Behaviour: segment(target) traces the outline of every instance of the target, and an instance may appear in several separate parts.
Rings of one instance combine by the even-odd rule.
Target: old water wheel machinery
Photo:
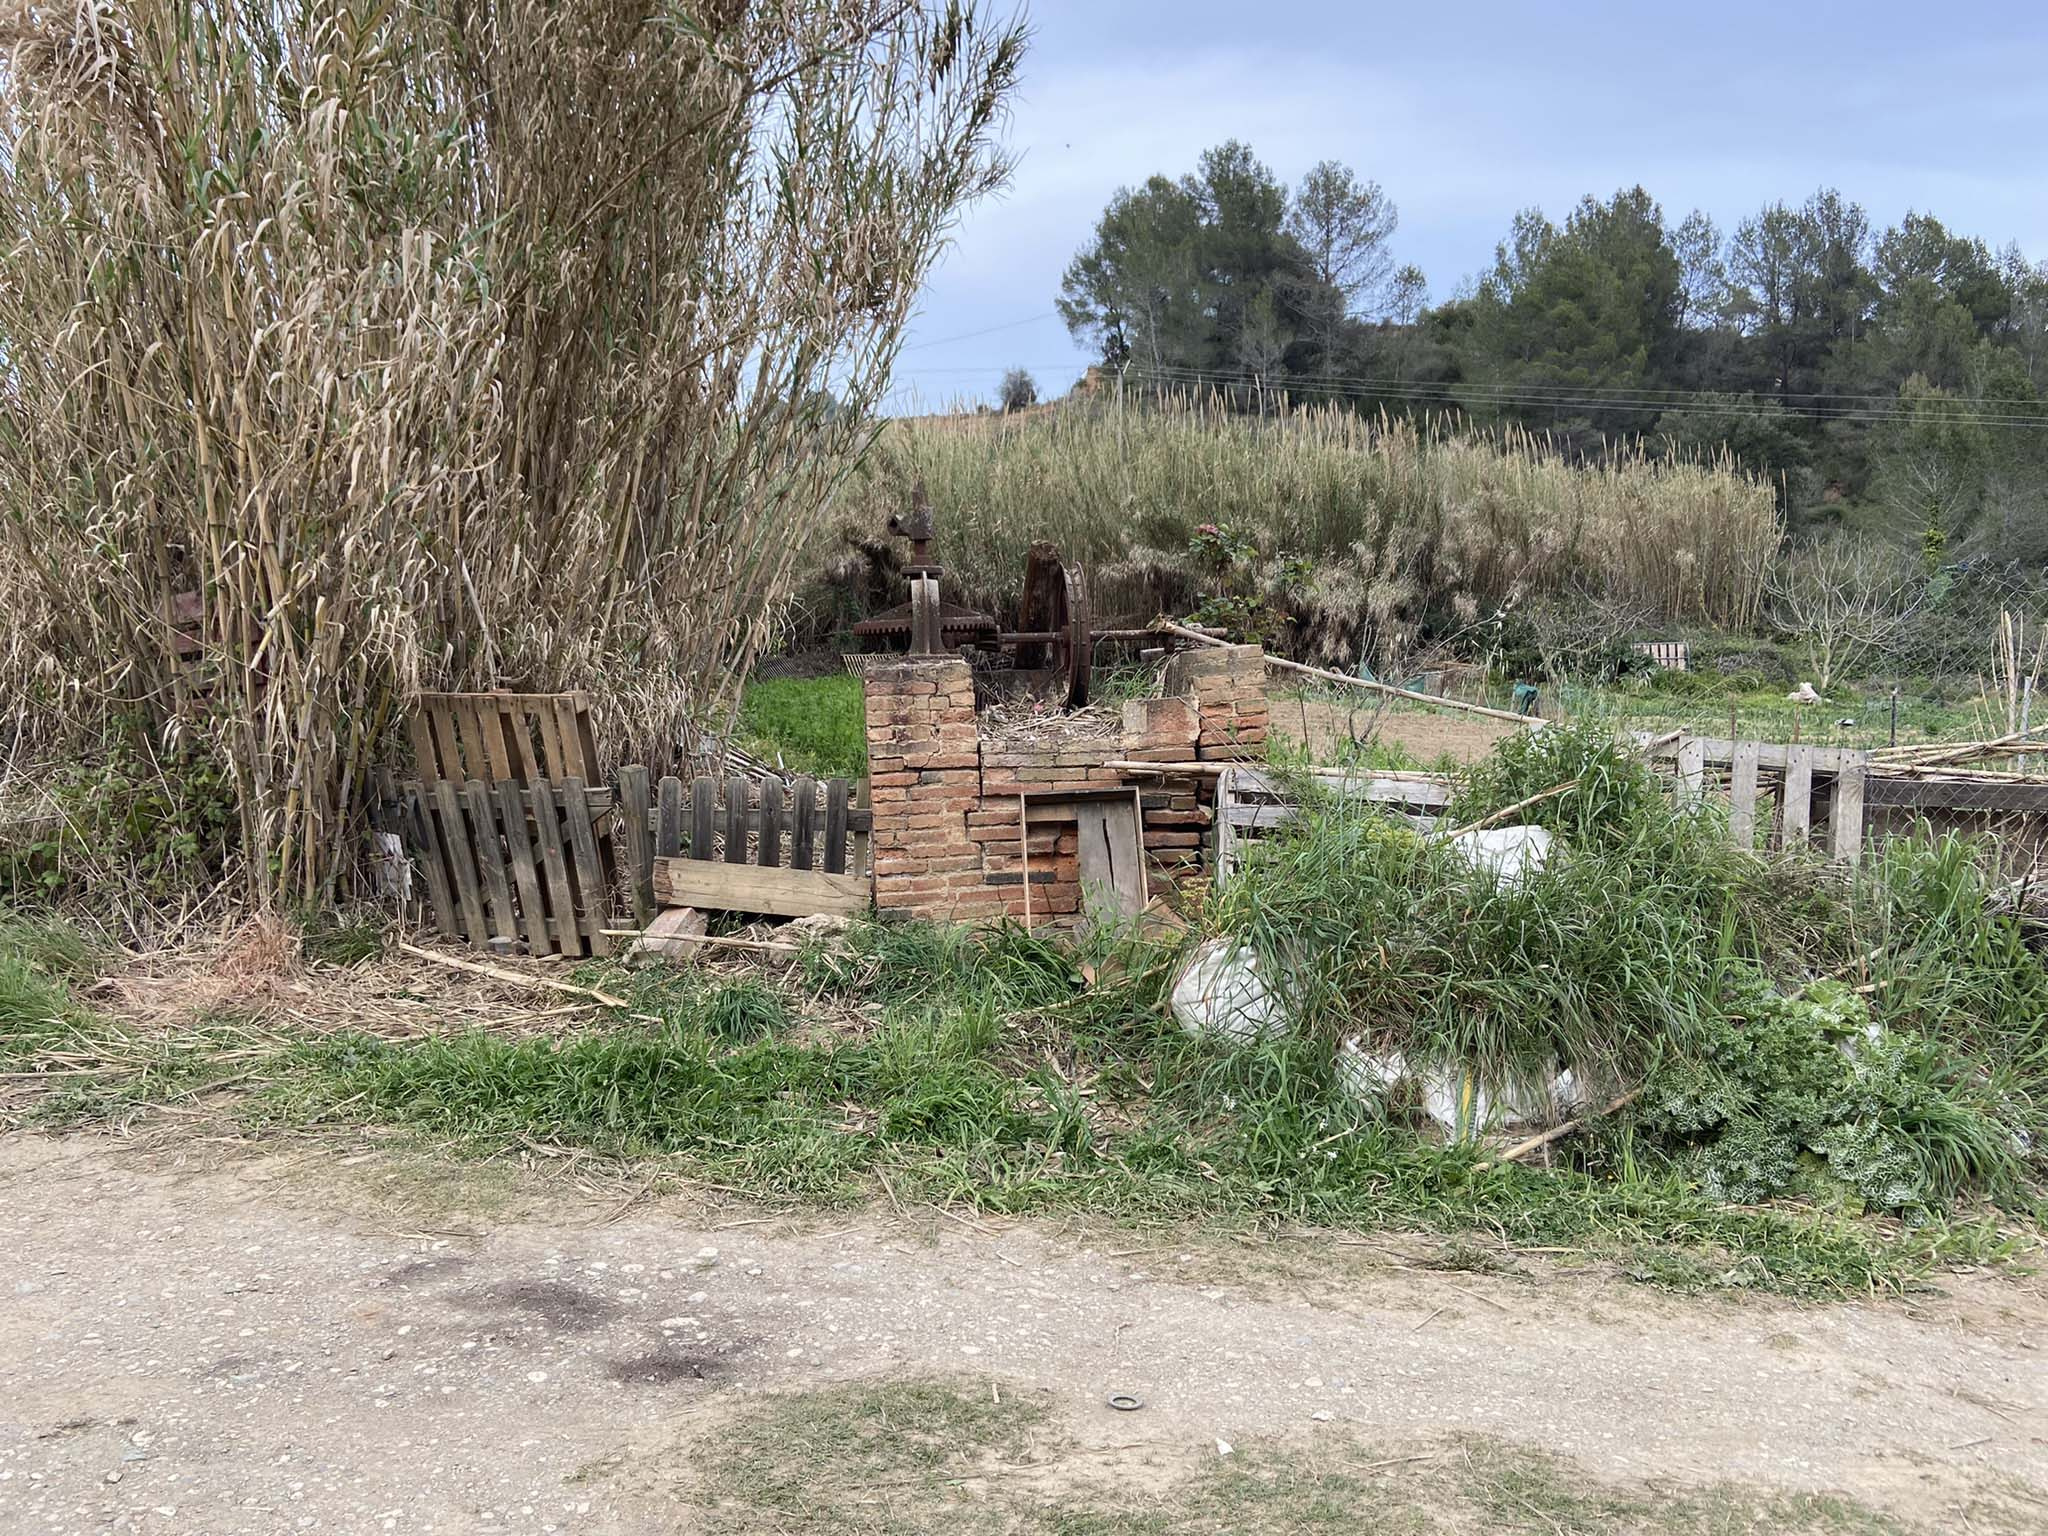
[[[921,484],[914,491],[910,513],[890,516],[888,532],[910,542],[911,556],[904,569],[909,585],[909,600],[852,627],[864,649],[907,649],[911,655],[965,654],[984,685],[1000,675],[1006,689],[1035,692],[1075,709],[1087,703],[1095,647],[1100,640],[1137,638],[1147,632],[1093,628],[1085,570],[1077,563],[1069,563],[1051,542],[1034,542],[1026,555],[1018,629],[1005,631],[994,616],[942,598],[943,568],[930,559],[929,547],[934,535],[934,517]]]

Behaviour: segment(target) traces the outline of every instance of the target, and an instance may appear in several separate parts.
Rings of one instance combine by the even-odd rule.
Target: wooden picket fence
[[[658,905],[758,912],[789,916],[862,911],[872,902],[868,851],[873,814],[865,804],[866,784],[836,778],[820,782],[805,775],[785,786],[779,777],[695,777],[686,800],[680,779],[664,776],[650,798],[646,769],[621,770],[621,826],[634,911],[644,924]]]
[[[581,779],[409,780],[387,791],[388,814],[423,880],[435,925],[444,938],[485,948],[574,957],[608,954],[625,905],[643,927],[661,904],[795,916],[863,910],[869,903],[869,832],[864,783],[800,778],[786,789],[781,779],[698,778],[688,789],[673,775],[653,784],[645,766],[622,767],[617,791]]]

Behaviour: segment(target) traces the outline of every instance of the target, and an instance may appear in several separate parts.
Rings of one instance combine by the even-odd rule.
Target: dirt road
[[[787,1218],[746,1210],[533,1193],[534,1181],[324,1147],[288,1154],[223,1151],[192,1135],[142,1148],[111,1137],[14,1135],[0,1144],[0,1531],[612,1531],[729,1530],[695,1503],[693,1469],[732,1418],[763,1399],[849,1380],[941,1376],[1047,1404],[1067,1443],[1109,1453],[1099,1469],[1176,1467],[1252,1442],[1294,1445],[1345,1433],[1397,1450],[1457,1433],[1554,1452],[1603,1480],[1843,1491],[1878,1511],[1930,1521],[1998,1485],[2023,1510],[2048,1486],[2048,1299],[2027,1280],[1970,1278],[1917,1301],[1804,1308],[1761,1299],[1687,1301],[1590,1275],[1438,1272],[1401,1267],[1397,1249],[1072,1232],[871,1215]],[[1142,1411],[1113,1413],[1103,1399],[1119,1391],[1144,1399]]]

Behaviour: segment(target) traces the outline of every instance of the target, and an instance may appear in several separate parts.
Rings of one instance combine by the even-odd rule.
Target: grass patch
[[[742,1534],[1002,1532],[1041,1536],[1173,1536],[1268,1531],[1307,1533],[1496,1531],[1524,1536],[1726,1536],[1760,1529],[1797,1536],[1914,1536],[1921,1528],[1847,1497],[1792,1494],[1730,1481],[1687,1490],[1610,1483],[1568,1460],[1478,1436],[1390,1448],[1333,1431],[1303,1442],[1253,1441],[1221,1459],[1202,1445],[1136,1447],[1123,1461],[1078,1453],[1038,1393],[991,1392],[982,1382],[927,1380],[852,1384],[774,1398],[717,1430],[693,1501],[716,1528]],[[2003,1503],[1991,1500],[1971,1510],[1983,1529],[2005,1533],[2025,1528]]]
[[[787,771],[819,777],[844,777],[857,780],[866,776],[866,731],[862,682],[852,675],[836,674],[813,678],[755,679],[744,690],[739,723],[743,744],[751,752],[781,764]]]

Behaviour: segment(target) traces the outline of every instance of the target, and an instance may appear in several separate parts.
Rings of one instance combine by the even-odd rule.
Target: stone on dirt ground
[[[1320,1242],[1247,1245],[1179,1230],[1098,1230],[841,1213],[798,1215],[557,1191],[536,1178],[324,1141],[251,1154],[187,1133],[156,1141],[17,1135],[0,1144],[0,1370],[0,1531],[824,1531],[780,1506],[757,1520],[744,1476],[707,1495],[719,1448],[799,1397],[936,1379],[965,1384],[966,1402],[1029,1403],[1086,1475],[1056,1492],[1117,1513],[1073,1530],[1351,1529],[1274,1514],[1179,1526],[1159,1515],[1162,1480],[1358,1441],[1389,1466],[1458,1435],[1558,1458],[1606,1485],[1842,1492],[1875,1521],[1990,1531],[2048,1525],[2048,1299],[2027,1279],[1966,1277],[1914,1300],[1805,1307],[1761,1298],[1690,1300],[1560,1271],[1435,1273],[1388,1263],[1389,1248]],[[922,1524],[873,1472],[874,1445],[851,1434],[806,1446],[877,1486],[836,1507],[840,1530],[1016,1529],[981,1513]],[[1664,1528],[1561,1521],[1531,1493],[1512,1490],[1494,1530]],[[760,1499],[798,1497],[810,1471],[761,1486]],[[1286,1484],[1246,1471],[1232,1498]],[[943,1478],[954,1499],[985,1467]],[[1136,1413],[1107,1407],[1115,1392],[1143,1399]]]

